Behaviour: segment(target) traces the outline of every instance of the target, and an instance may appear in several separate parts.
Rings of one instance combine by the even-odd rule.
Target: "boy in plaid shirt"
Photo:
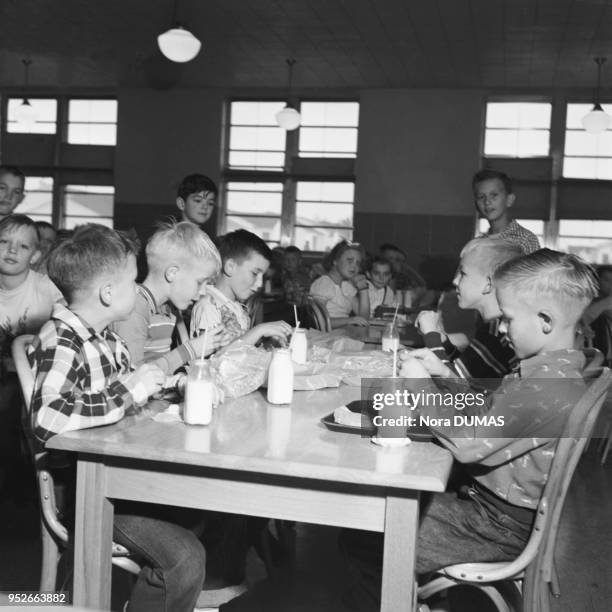
[[[100,225],[91,225],[79,227],[72,236],[53,250],[48,261],[48,273],[65,296],[68,307],[56,304],[50,321],[44,325],[28,353],[35,377],[34,390],[31,403],[34,435],[41,443],[58,433],[117,422],[131,409],[145,402],[148,397],[160,389],[165,379],[163,371],[154,364],[143,364],[133,372],[128,349],[123,340],[107,327],[113,322],[127,318],[134,307],[136,296],[136,245],[125,235]],[[168,610],[184,611],[193,610],[202,586],[205,570],[205,554],[202,545],[191,531],[165,519],[168,509],[145,504],[117,502],[113,537],[143,562],[143,568],[132,591],[128,610],[145,612]]]

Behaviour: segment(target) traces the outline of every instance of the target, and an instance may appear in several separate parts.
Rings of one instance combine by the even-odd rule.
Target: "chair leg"
[[[506,599],[495,586],[489,585],[472,584],[470,585],[476,587],[486,594],[495,606],[498,612],[518,612],[514,606],[510,607],[507,602]]]
[[[49,531],[43,521],[41,521],[42,557],[40,584],[40,591],[55,591],[56,587],[58,562],[60,556],[58,544]]]
[[[601,459],[601,465],[604,465],[605,463],[612,444],[612,432],[609,432],[607,438],[602,454]]]
[[[556,565],[553,560],[552,567],[550,589],[551,593],[555,598],[559,598],[561,595],[559,578],[557,570]]]

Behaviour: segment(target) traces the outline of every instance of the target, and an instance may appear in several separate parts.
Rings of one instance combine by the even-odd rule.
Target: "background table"
[[[110,603],[111,547],[113,511],[112,499],[125,499],[376,531],[385,533],[382,611],[411,610],[418,515],[419,491],[444,491],[452,460],[449,452],[431,443],[413,443],[401,449],[381,449],[359,435],[329,432],[319,420],[339,406],[360,396],[360,388],[343,386],[337,389],[295,393],[292,407],[269,405],[260,392],[227,402],[217,410],[210,427],[188,426],[181,423],[160,423],[150,418],[150,414],[128,417],[115,425],[53,436],[46,447],[78,452],[78,463],[75,544],[74,604],[108,610]],[[159,410],[159,403],[148,410]]]

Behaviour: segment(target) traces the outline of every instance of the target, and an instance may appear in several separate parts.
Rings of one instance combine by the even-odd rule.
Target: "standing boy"
[[[32,401],[32,423],[35,436],[41,443],[58,433],[117,422],[161,387],[165,379],[163,371],[155,365],[145,363],[133,372],[126,344],[108,327],[111,323],[126,319],[133,310],[136,297],[136,246],[127,236],[106,227],[92,224],[81,227],[52,251],[48,263],[49,274],[63,293],[68,305],[56,304],[51,321],[44,325],[28,352],[35,379]],[[131,592],[128,612],[192,612],[201,590],[205,571],[205,554],[202,545],[192,532],[163,518],[163,507],[117,501],[113,538],[142,560],[143,567]]]
[[[183,178],[179,186],[176,201],[177,208],[181,211],[181,221],[187,221],[201,227],[210,219],[214,211],[218,190],[214,182],[207,176],[200,174],[192,174]]]
[[[539,241],[535,235],[512,219],[510,209],[514,204],[516,197],[513,191],[512,181],[505,173],[489,169],[485,169],[476,173],[472,180],[472,186],[476,208],[482,217],[486,218],[490,224],[490,228],[486,235],[504,239],[519,244],[525,253],[530,253],[540,248]]]
[[[0,221],[11,214],[14,210],[23,200],[25,196],[25,174],[18,168],[14,166],[2,165],[0,168]]]

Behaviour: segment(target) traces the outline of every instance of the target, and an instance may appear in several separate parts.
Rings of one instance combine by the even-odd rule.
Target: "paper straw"
[[[393,371],[392,376],[393,378],[397,377],[397,349],[398,348],[394,347],[393,352]]]
[[[293,343],[295,336],[295,332],[299,329],[300,325],[300,323],[298,319],[296,325],[296,326],[292,335],[291,339],[289,343],[289,348],[292,349]],[[294,307],[295,309],[295,304]]]
[[[396,323],[396,318],[398,313],[399,303],[396,306],[392,322],[393,325],[397,324]]]
[[[206,349],[208,332],[208,328],[205,328],[204,333],[204,337],[202,345],[201,354],[200,359],[203,360],[205,359],[205,353]]]
[[[296,326],[296,330],[299,326],[299,322],[297,312],[297,308],[296,304],[293,304],[294,315]]]

